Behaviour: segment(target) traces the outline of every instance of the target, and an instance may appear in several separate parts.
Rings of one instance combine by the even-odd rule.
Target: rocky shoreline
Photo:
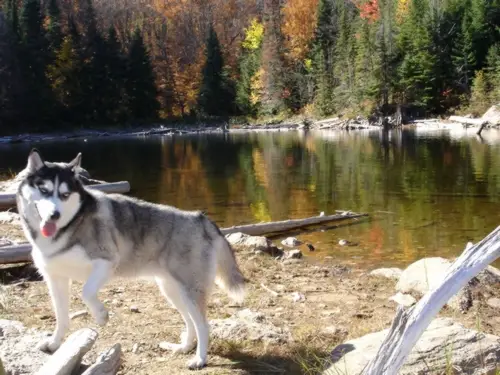
[[[212,347],[208,367],[200,371],[204,374],[255,374],[255,366],[272,366],[287,374],[319,373],[331,375],[345,370],[350,375],[361,374],[362,368],[375,354],[399,305],[411,307],[443,276],[451,261],[438,257],[422,259],[403,269],[394,268],[370,270],[351,264],[340,264],[329,256],[320,261],[307,255],[313,248],[298,238],[287,238],[277,243],[265,237],[236,234],[226,235],[235,250],[238,261],[248,281],[248,298],[241,306],[233,304],[217,289],[209,305],[209,316],[212,335]],[[490,373],[500,366],[500,320],[497,315],[500,299],[500,270],[489,267],[475,278],[445,306],[420,339],[402,370],[401,374],[446,373],[453,367],[455,374],[477,374]],[[83,360],[84,364],[93,363],[100,352],[118,343],[123,347],[124,363],[120,373],[150,374],[157,375],[164,372],[166,363],[177,374],[191,373],[184,367],[185,357],[176,357],[162,349],[161,342],[177,338],[180,318],[157,293],[155,286],[131,280],[123,280],[111,284],[102,291],[102,299],[111,312],[110,325],[99,329],[99,340]],[[52,328],[55,322],[45,284],[38,278],[32,277],[32,265],[16,265],[0,268],[4,283],[1,295],[3,320],[0,325],[1,332],[8,332],[0,342],[0,356],[4,360],[7,374],[29,374],[47,360],[46,356],[33,354],[34,361],[26,361],[25,343],[32,343]],[[72,331],[94,324],[79,297],[82,285],[74,285],[72,301]],[[0,229],[20,225],[12,212],[0,221]],[[235,366],[234,360],[243,362]]]

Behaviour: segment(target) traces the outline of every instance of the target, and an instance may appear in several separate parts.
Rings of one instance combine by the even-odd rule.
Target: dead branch
[[[432,320],[449,299],[465,286],[475,276],[500,256],[500,225],[480,242],[475,245],[469,243],[462,254],[449,268],[441,283],[433,288],[423,296],[418,303],[408,310],[399,307],[388,334],[379,349],[377,355],[370,361],[362,375],[396,375],[406,360],[413,347]]]

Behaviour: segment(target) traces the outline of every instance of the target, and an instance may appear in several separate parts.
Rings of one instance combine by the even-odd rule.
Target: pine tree
[[[75,115],[73,112],[78,109],[82,94],[82,90],[80,84],[80,70],[81,66],[78,55],[72,37],[68,35],[64,38],[52,64],[47,67],[47,74],[51,83],[52,89],[61,108],[61,113],[65,121],[71,122]]]
[[[58,5],[57,0],[50,0],[48,6],[49,23],[47,29],[47,40],[49,41],[50,47],[52,52],[58,51],[62,43],[63,35],[61,24],[61,13]]]
[[[126,85],[128,100],[128,106],[131,117],[135,119],[153,119],[157,117],[157,113],[159,109],[159,103],[156,98],[157,94],[154,75],[148,53],[144,44],[140,30],[136,29],[134,33],[128,55],[128,59],[127,80]]]
[[[208,115],[213,115],[217,116],[232,113],[232,104],[234,100],[228,91],[227,83],[227,77],[224,71],[224,63],[220,44],[215,31],[212,25],[209,30],[209,35],[205,49],[205,62],[202,74],[202,81],[198,97],[198,105],[202,112]]]
[[[316,86],[315,101],[316,110],[322,115],[326,115],[332,113],[334,109],[333,102],[333,92],[335,84],[333,71],[335,58],[335,48],[338,35],[338,17],[332,0],[320,0],[318,4],[318,9],[317,24],[311,52],[312,58],[312,65],[315,77]]]
[[[110,27],[107,39],[106,64],[108,83],[108,89],[105,98],[106,118],[112,122],[124,121],[126,114],[126,108],[124,99],[126,95],[125,90],[126,72],[126,62],[122,51],[122,47],[118,39],[115,27]]]
[[[44,36],[43,23],[43,17],[39,0],[24,0],[21,13],[20,25],[22,41],[20,48],[20,56],[19,60],[24,81],[24,91],[23,98],[25,102],[25,108],[30,108],[30,111],[26,111],[22,114],[26,117],[26,121],[34,124],[52,121],[53,105],[51,91],[45,73],[48,60],[47,47],[47,42]]]
[[[263,93],[261,109],[262,113],[266,115],[275,115],[285,110],[285,99],[289,94],[285,85],[286,79],[285,74],[283,50],[283,36],[281,32],[281,0],[264,0],[264,27],[262,68],[263,72],[261,79],[262,79]]]
[[[435,79],[434,75],[435,57],[430,52],[431,41],[426,22],[428,18],[427,0],[413,0],[410,5],[409,14],[401,26],[400,34],[398,37],[398,48],[399,52],[402,57],[398,69],[398,90],[401,96],[403,103],[412,103],[418,106],[427,107],[431,109],[432,102],[435,98],[435,90],[433,83]]]
[[[20,34],[19,25],[19,18],[17,2],[16,0],[6,0],[4,13],[6,21],[10,28],[10,32],[12,36],[16,39],[16,43],[19,39]]]
[[[475,54],[471,21],[470,7],[466,6],[462,19],[460,31],[456,37],[453,44],[453,55],[452,55],[454,70],[456,77],[458,86],[463,88],[463,92],[469,92],[470,90],[472,80],[474,73],[474,68],[476,65],[476,58]],[[470,0],[465,3],[470,5]]]
[[[339,33],[336,45],[336,60],[334,68],[334,73],[337,78],[338,84],[335,88],[334,93],[335,101],[339,106],[348,107],[352,106],[355,100],[354,96],[355,86],[355,58],[356,54],[355,45],[355,34],[354,25],[356,13],[354,7],[346,3],[340,11],[339,22]]]

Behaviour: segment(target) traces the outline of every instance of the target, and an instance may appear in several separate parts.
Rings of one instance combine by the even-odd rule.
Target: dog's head
[[[38,150],[34,149],[29,154],[26,170],[26,176],[20,187],[19,192],[26,201],[34,206],[39,217],[40,225],[39,231],[46,237],[51,237],[55,235],[59,229],[65,227],[75,216],[78,212],[81,204],[83,188],[78,176],[78,172],[81,162],[81,153],[78,154],[75,159],[68,163],[57,163],[44,161]]]

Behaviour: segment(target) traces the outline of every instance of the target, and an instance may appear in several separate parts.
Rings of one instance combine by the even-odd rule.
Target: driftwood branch
[[[97,190],[107,193],[126,193],[130,191],[130,185],[128,181],[119,181],[121,182],[101,183],[103,184],[87,185],[86,187]],[[11,207],[16,205],[16,193],[2,193],[0,196],[0,208],[6,208]]]
[[[72,334],[68,338],[52,356],[45,363],[38,371],[35,375],[71,375],[75,369],[80,363],[83,357],[91,348],[97,339],[98,335],[97,331],[88,328],[84,328],[77,331]]]
[[[240,232],[253,236],[279,232],[283,232],[312,225],[316,225],[328,222],[352,219],[367,216],[367,214],[358,214],[346,212],[341,214],[317,216],[304,219],[297,219],[281,221],[252,224],[246,225],[234,226],[227,228],[222,228],[221,232],[225,235],[233,233]]]
[[[353,219],[368,216],[367,214],[359,214],[347,212],[343,212],[335,215],[322,215],[310,218],[289,220],[254,224],[237,226],[226,228],[221,228],[222,235],[225,235],[237,232],[241,232],[250,235],[262,235],[279,232],[283,232],[305,227],[329,222]],[[0,264],[5,264],[27,262],[32,262],[31,252],[32,248],[29,243],[21,243],[23,244],[0,247]]]
[[[416,343],[433,319],[450,298],[466,285],[475,276],[500,256],[500,225],[480,242],[475,245],[468,244],[461,256],[450,266],[441,283],[435,286],[421,298],[419,302],[411,308],[405,311],[401,306],[398,310],[388,334],[381,345],[376,355],[364,370],[363,375],[396,375],[404,363]]]
[[[450,116],[449,119],[451,121],[461,123],[465,125],[473,125],[482,127],[486,125],[489,121],[482,119],[478,119],[465,117],[457,116]]]
[[[114,375],[117,373],[121,363],[121,345],[118,343],[109,349],[101,353],[94,364],[87,369],[82,375]]]

